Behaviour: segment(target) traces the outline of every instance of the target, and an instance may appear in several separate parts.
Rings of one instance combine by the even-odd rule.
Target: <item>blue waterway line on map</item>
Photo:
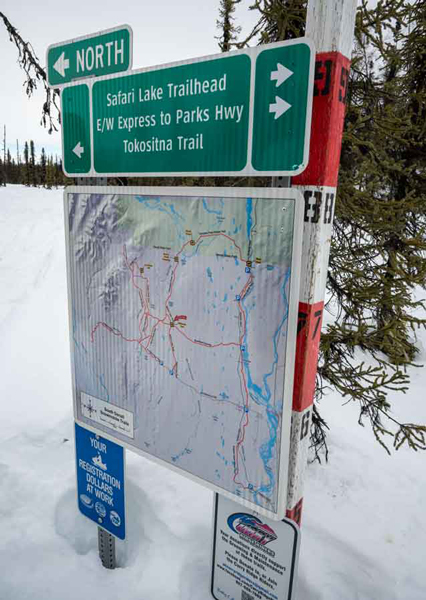
[[[107,397],[107,401],[109,402],[110,400],[109,393],[107,387],[106,387],[104,379],[105,379],[105,375],[103,374],[102,373],[99,377],[99,380],[103,389],[104,389]]]
[[[172,203],[167,202],[163,202],[158,198],[147,197],[139,196],[135,196],[136,200],[140,203],[144,205],[144,207],[150,210],[157,210],[166,213],[173,221],[180,239],[185,239],[184,230],[184,226],[179,221],[184,222],[184,217],[177,211]]]
[[[203,204],[204,209],[209,213],[218,215],[222,215],[224,204],[224,203],[223,199],[219,198],[218,199],[220,203],[221,207],[221,209],[219,210],[215,210],[208,207],[207,198],[203,198],[202,202]]]
[[[74,307],[73,306],[72,313],[72,320],[73,338],[74,342],[78,349],[80,349],[79,344],[76,338],[76,331],[77,327],[76,322],[76,311]]]
[[[278,361],[279,356],[277,350],[278,338],[281,332],[282,328],[288,317],[288,301],[286,293],[286,286],[290,277],[291,269],[288,269],[282,283],[281,292],[285,308],[283,317],[273,337],[274,355],[274,359],[270,371],[263,376],[263,389],[253,382],[250,371],[250,363],[247,334],[250,309],[244,304],[251,293],[251,289],[243,299],[242,304],[246,319],[246,331],[244,337],[244,349],[243,353],[244,363],[244,367],[246,372],[248,389],[253,393],[253,398],[258,404],[266,406],[266,412],[268,420],[270,432],[269,440],[261,446],[259,453],[269,480],[269,484],[261,486],[253,495],[255,502],[258,503],[257,494],[259,492],[269,493],[273,488],[275,484],[274,474],[268,464],[272,457],[274,447],[276,443],[278,426],[279,422],[275,412],[268,407],[271,397],[271,391],[268,384],[268,379],[273,374]]]
[[[268,462],[272,458],[273,450],[276,444],[277,432],[279,421],[276,414],[268,406],[267,411],[267,416],[270,427],[270,437],[269,441],[262,445],[260,449],[260,453],[261,457],[264,462],[266,471],[269,476],[270,481],[268,486],[261,486],[259,491],[266,492],[270,492],[274,484],[274,477],[272,471],[269,467]],[[288,300],[285,290],[292,270],[288,269],[281,288],[281,291],[285,308],[285,313],[281,322],[274,335],[273,341],[274,347],[274,361],[270,372],[264,376],[264,383],[268,388],[268,405],[271,395],[271,393],[267,384],[267,380],[273,373],[277,364],[279,356],[277,350],[278,338],[285,323],[288,317]]]
[[[171,457],[172,462],[175,463],[183,456],[186,454],[191,454],[192,452],[192,450],[186,447],[182,450],[182,451],[175,455]]]
[[[251,238],[252,218],[252,213],[253,205],[252,198],[247,198],[246,201],[247,224],[247,236],[249,243]]]

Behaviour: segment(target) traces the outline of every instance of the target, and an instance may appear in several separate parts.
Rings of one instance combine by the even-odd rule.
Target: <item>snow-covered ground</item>
[[[0,188],[0,502],[0,600],[72,600],[88,598],[139,600],[210,600],[210,571],[212,492],[127,451],[128,542],[117,544],[121,568],[107,572],[98,559],[96,526],[78,513],[75,484],[72,404],[70,378],[62,192],[11,186]],[[322,403],[322,411],[330,426],[330,463],[309,465],[305,494],[297,600],[426,600],[425,550],[426,524],[423,501],[426,497],[425,454],[402,449],[389,457],[375,441],[369,429],[357,426],[357,407],[344,404],[336,394],[330,394]],[[415,369],[409,393],[395,398],[398,419],[426,423],[426,369]],[[426,363],[426,334],[421,334],[422,351],[418,362]]]

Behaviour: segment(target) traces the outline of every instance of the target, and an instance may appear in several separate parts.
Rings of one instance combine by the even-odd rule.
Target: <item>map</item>
[[[252,503],[272,513],[277,513],[279,501],[279,480],[287,455],[282,460],[282,445],[288,449],[289,423],[283,423],[283,413],[290,414],[292,387],[285,356],[295,352],[289,334],[290,290],[292,275],[295,211],[294,193],[282,198],[258,197],[232,196],[202,195],[193,187],[188,195],[159,192],[160,196],[130,193],[124,188],[112,188],[115,193],[65,192],[71,328],[76,419],[114,437],[128,447],[146,453],[217,489]]]

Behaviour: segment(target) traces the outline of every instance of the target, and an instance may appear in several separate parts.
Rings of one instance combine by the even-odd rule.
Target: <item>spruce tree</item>
[[[245,40],[239,42],[238,46],[242,48],[254,40],[261,44],[271,43],[281,41],[297,38],[303,36],[305,28],[306,18],[307,0],[255,0],[254,4],[250,6],[250,10],[256,11],[259,15],[259,19],[250,33]]]
[[[53,174],[55,188],[62,184],[61,183],[61,166],[59,162],[58,157],[59,156],[55,155],[55,159],[53,167]]]
[[[234,22],[235,18],[233,14],[235,11],[236,5],[242,1],[240,0],[221,0],[220,3],[219,14],[219,18],[217,21],[217,26],[221,31],[221,35],[216,39],[219,39],[219,46],[222,52],[227,52],[236,44],[237,38],[242,28],[235,26]]]
[[[9,183],[15,183],[15,166],[11,156],[10,150],[8,149],[6,153],[6,161],[5,165],[6,181]]]
[[[24,147],[24,175],[23,179],[24,183],[27,187],[31,185],[30,164],[29,153],[29,148],[28,143],[26,140]]]
[[[6,186],[6,177],[5,175],[3,162],[0,155],[0,187]]]
[[[55,184],[54,173],[53,157],[51,155],[47,160],[46,171],[46,175],[45,186],[47,189],[51,189],[54,185]]]
[[[40,162],[40,184],[46,187],[47,171],[47,161],[46,154],[44,149],[43,147],[41,151]]]
[[[415,56],[424,53],[424,37],[414,34],[418,17],[415,13],[422,3],[403,2],[381,2],[374,8],[369,8],[364,1],[358,11],[355,49],[347,99],[347,107],[337,202],[329,270],[328,287],[338,318],[322,335],[319,380],[331,384],[345,396],[360,402],[360,424],[367,418],[378,441],[386,447],[385,438],[390,435],[396,448],[405,443],[416,449],[426,447],[425,426],[399,422],[391,415],[391,402],[398,400],[395,391],[408,391],[409,377],[406,367],[413,364],[417,353],[415,333],[418,327],[426,325],[423,301],[416,300],[415,287],[426,283],[426,195],[424,139],[420,134],[419,116],[425,110],[426,98],[424,91],[412,88],[412,79],[425,81],[426,73],[425,63],[416,62]],[[373,358],[369,365],[355,361],[356,350],[366,352]],[[411,65],[409,58],[409,30],[415,42],[411,44]]]
[[[416,358],[415,330],[426,323],[423,303],[414,299],[415,286],[426,284],[426,204],[425,157],[426,5],[424,1],[382,0],[373,9],[363,0],[358,10],[356,26],[356,43],[347,98],[347,108],[328,281],[328,307],[337,318],[322,334],[311,440],[316,453],[325,445],[326,423],[319,413],[318,403],[327,388],[335,388],[345,397],[359,403],[361,425],[367,418],[378,441],[386,448],[385,438],[390,435],[396,448],[405,442],[414,449],[426,448],[426,428],[422,425],[398,422],[391,413],[391,403],[398,400],[397,392],[407,392],[409,381],[408,368]],[[259,19],[249,36],[237,45],[241,47],[252,41],[267,43],[303,36],[306,17],[306,0],[256,0],[251,8],[259,13]],[[369,359],[360,363],[360,352],[366,353]]]
[[[30,139],[30,155],[29,159],[30,179],[30,184],[34,187],[38,186],[37,185],[36,161],[35,159],[35,150],[34,141]]]

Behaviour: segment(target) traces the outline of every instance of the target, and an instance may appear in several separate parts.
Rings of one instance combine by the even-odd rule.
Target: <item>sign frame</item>
[[[152,186],[148,187],[130,186],[126,187],[104,186],[69,186],[64,189],[64,221],[66,241],[66,254],[71,370],[74,418],[79,425],[138,454],[191,480],[242,505],[249,509],[273,520],[283,520],[286,511],[290,448],[290,437],[296,345],[298,304],[299,296],[304,205],[303,198],[299,191],[293,188],[252,188],[174,187]],[[286,359],[284,369],[284,380],[283,399],[286,395],[286,400],[283,404],[279,454],[280,458],[277,476],[277,512],[274,513],[191,473],[137,447],[79,418],[77,408],[77,394],[75,378],[74,347],[72,335],[73,327],[73,312],[71,292],[71,263],[69,243],[68,194],[80,194],[131,195],[156,195],[233,198],[246,197],[279,199],[294,199],[294,222],[291,267],[292,279],[289,294],[288,325],[286,345]]]
[[[133,64],[133,31],[131,26],[127,24],[123,24],[114,27],[69,39],[64,41],[51,44],[46,48],[46,81],[49,88],[62,90],[63,88],[74,85],[84,81],[85,83],[89,79],[98,79],[98,77],[91,75],[84,75],[71,81],[60,83],[50,83],[49,78],[49,52],[53,49],[60,47],[64,47],[76,43],[91,39],[96,43],[96,38],[105,35],[113,33],[117,31],[127,30],[129,34],[129,64],[127,68],[120,72],[108,75],[104,75],[103,77],[110,77],[113,75],[121,76],[125,73],[131,71]]]
[[[153,177],[228,176],[295,176],[303,172],[308,165],[309,159],[314,85],[315,63],[315,47],[313,42],[310,38],[304,37],[281,42],[277,42],[230,52],[204,56],[195,58],[137,69],[121,73],[97,77],[92,77],[63,85],[61,90],[78,85],[87,85],[89,94],[90,132],[90,169],[86,172],[72,172],[65,169],[65,136],[63,131],[62,138],[63,171],[67,177]],[[107,172],[97,172],[94,167],[94,132],[93,97],[93,86],[103,81],[169,69],[171,68],[219,60],[228,60],[241,55],[249,56],[251,63],[250,85],[248,109],[249,113],[248,122],[247,161],[245,167],[238,171],[176,171],[122,172],[113,171]],[[303,161],[296,170],[255,170],[252,165],[253,143],[253,127],[255,104],[255,94],[256,62],[259,55],[267,51],[301,44],[305,44],[310,50],[304,141]],[[61,93],[61,112],[64,117],[64,113]]]

